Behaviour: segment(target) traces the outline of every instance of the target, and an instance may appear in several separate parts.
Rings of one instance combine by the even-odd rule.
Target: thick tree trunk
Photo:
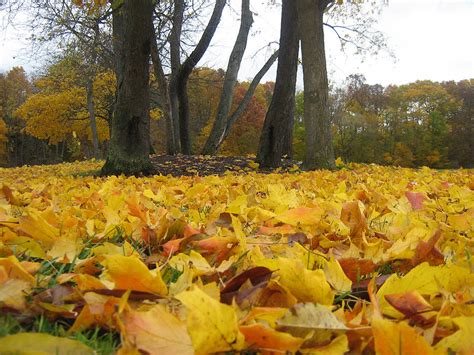
[[[116,59],[117,95],[117,100],[114,111],[111,136],[107,160],[102,170],[102,174],[137,174],[151,172],[151,163],[149,157],[150,146],[149,129],[150,124],[149,111],[149,61],[152,36],[152,19],[153,7],[152,0],[124,0],[123,4],[113,12],[114,50]]]
[[[280,41],[280,49],[275,87],[271,103],[265,119],[264,125],[260,139],[257,157],[257,161],[264,167],[280,167],[283,155],[292,156],[292,145],[295,103],[295,95],[297,72],[299,47],[298,36],[298,31],[295,25],[297,22],[297,14],[295,0],[283,0]]]
[[[304,107],[305,137],[306,151],[304,164],[306,169],[327,168],[335,168],[335,164],[328,101],[328,84],[323,27],[323,13],[329,1],[323,0],[296,0],[298,11],[298,23],[299,35],[301,40],[304,81]]]
[[[202,153],[212,155],[216,152],[223,139],[228,117],[232,104],[233,96],[238,74],[247,43],[249,32],[253,22],[252,12],[250,10],[250,0],[242,0],[241,21],[240,28],[232,51],[229,60],[226,72],[222,91],[216,117],[210,134],[203,149]]]
[[[189,126],[189,103],[187,89],[187,84],[190,74],[204,54],[208,47],[214,35],[221,18],[222,12],[226,4],[226,0],[216,0],[213,12],[204,32],[196,47],[183,64],[180,69],[177,78],[177,91],[179,103],[179,129],[182,153],[187,154],[191,154],[191,142]],[[171,99],[173,104],[173,98],[170,92]],[[173,106],[171,110],[175,110]]]
[[[86,85],[87,103],[87,107],[89,115],[89,121],[92,135],[93,151],[94,158],[98,159],[100,156],[99,145],[99,141],[96,121],[95,108],[94,102],[93,77],[88,77]]]

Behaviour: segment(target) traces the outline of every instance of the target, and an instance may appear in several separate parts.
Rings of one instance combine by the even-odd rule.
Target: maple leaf
[[[222,304],[209,296],[199,288],[195,287],[190,291],[186,291],[174,296],[183,303],[187,308],[187,325],[192,341],[194,348],[197,353],[208,353],[231,350],[242,350],[244,343],[244,339],[238,328],[237,317],[234,308],[228,305]]]
[[[10,335],[0,338],[0,348],[3,353],[10,354],[27,353],[34,354],[70,354],[91,355],[95,354],[95,351],[79,341],[66,338],[56,337],[48,334],[40,333],[19,333],[14,335]]]
[[[164,306],[156,305],[145,311],[125,310],[120,316],[122,332],[126,342],[133,348],[152,354],[169,354],[173,353],[178,354],[194,354],[194,349],[192,345],[191,339],[186,329],[186,324],[167,311]]]
[[[140,259],[134,256],[124,256],[117,254],[118,255],[109,256],[101,263],[105,266],[105,270],[103,276],[107,279],[114,282],[116,289],[120,289],[147,292],[160,295],[167,295],[167,288],[163,281],[159,272],[153,274]]]
[[[292,259],[280,258],[278,260],[279,270],[275,273],[280,276],[280,283],[285,287],[299,300],[303,302],[313,302],[327,305],[332,304],[334,294],[329,285],[322,270],[307,270],[301,261]]]

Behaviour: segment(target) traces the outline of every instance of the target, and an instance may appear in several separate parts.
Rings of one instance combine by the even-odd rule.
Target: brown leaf
[[[409,318],[416,314],[432,310],[433,308],[421,295],[418,291],[410,291],[410,292],[395,294],[386,295],[384,296],[388,303],[394,307],[397,310]]]
[[[350,202],[344,203],[342,209],[340,219],[346,226],[350,228],[350,236],[361,236],[363,232],[367,230],[367,223],[365,217],[360,210],[359,205],[357,201]]]

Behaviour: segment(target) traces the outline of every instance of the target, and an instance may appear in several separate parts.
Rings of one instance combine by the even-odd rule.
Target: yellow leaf
[[[231,215],[232,225],[236,237],[238,241],[241,248],[245,251],[247,250],[247,245],[245,233],[243,231],[242,224],[239,219],[240,218],[233,216],[235,215]]]
[[[26,292],[31,289],[31,284],[26,281],[19,279],[10,279],[5,282],[0,284],[0,305],[12,308],[20,311],[24,311],[26,307],[26,303],[25,298]],[[4,268],[1,265],[0,268]]]
[[[180,271],[184,270],[186,266],[190,266],[189,267],[193,272],[194,276],[199,276],[211,274],[215,272],[215,269],[209,265],[208,261],[200,254],[192,250],[189,255],[181,253],[172,257],[169,261],[168,264],[172,267]]]
[[[322,346],[314,348],[308,348],[300,349],[301,354],[322,355],[330,354],[333,355],[341,355],[345,354],[349,352],[349,345],[347,337],[344,333],[343,335],[338,336],[332,340],[329,344]]]
[[[51,248],[47,253],[50,258],[55,259],[59,262],[70,262],[75,259],[77,255],[80,251],[82,249],[79,240],[73,238],[63,237],[55,241]]]
[[[175,297],[187,307],[187,326],[196,353],[201,354],[233,350],[239,350],[243,348],[244,342],[243,335],[239,332],[236,313],[233,307],[223,304],[207,295],[204,291],[196,287],[191,291],[187,291],[180,293]]]
[[[186,324],[167,311],[164,306],[157,305],[146,311],[140,311],[126,310],[120,317],[123,328],[121,332],[126,342],[132,344],[141,351],[151,354],[194,354],[191,339],[186,329]]]
[[[474,276],[469,269],[451,264],[438,266],[431,266],[427,263],[422,263],[405,275],[401,277],[395,274],[390,277],[382,286],[377,293],[381,309],[383,314],[396,318],[401,318],[402,314],[394,309],[386,300],[384,296],[386,295],[403,293],[416,290],[422,295],[432,295],[444,290],[450,292],[456,292],[465,289],[473,290],[474,286]]]
[[[263,320],[269,324],[274,329],[276,325],[276,321],[280,318],[284,316],[287,311],[287,308],[273,307],[253,307],[250,311],[241,322],[243,323],[247,323],[255,319],[259,320]]]
[[[377,354],[384,355],[413,354],[418,354],[423,355],[428,354],[434,354],[433,350],[427,342],[421,335],[417,333],[415,329],[409,326],[405,323],[397,323],[387,320],[379,318],[375,318],[372,322],[372,329],[375,341],[375,350]]]
[[[24,253],[29,256],[32,257],[44,259],[46,255],[40,245],[32,238],[24,236],[14,236],[9,238],[5,240],[5,245],[9,247],[16,253]]]
[[[105,267],[104,277],[115,283],[115,289],[121,289],[139,291],[152,293],[160,295],[167,295],[167,288],[161,277],[161,274],[158,272],[154,275],[141,260],[134,256],[112,255],[114,256],[108,256],[102,263]]]
[[[94,325],[99,326],[103,326],[111,328],[114,327],[113,316],[116,312],[117,305],[119,304],[120,298],[101,295],[93,292],[87,292],[84,297],[86,304],[72,326],[69,330],[69,334],[86,329]]]
[[[275,273],[280,276],[280,283],[285,287],[301,302],[312,302],[327,305],[333,304],[334,294],[329,285],[322,270],[307,270],[301,261],[292,259],[282,258],[278,258],[278,264],[279,270]]]
[[[474,354],[474,317],[470,317],[462,317],[452,318],[453,322],[460,328],[455,333],[443,339],[435,345],[435,350],[437,354],[455,353],[462,354]]]
[[[335,290],[339,292],[346,292],[351,290],[352,286],[352,281],[347,277],[339,263],[332,255],[328,261],[324,263],[324,273],[328,282],[332,287]]]
[[[0,267],[4,267],[6,274],[11,278],[23,280],[28,282],[34,285],[35,283],[35,279],[21,264],[15,256],[10,256],[7,258],[0,258]]]
[[[46,246],[51,246],[59,237],[59,229],[58,229],[47,222],[38,212],[30,211],[27,215],[20,217],[18,229],[29,236]]]
[[[320,221],[323,214],[324,213],[322,209],[318,208],[299,207],[297,208],[291,209],[275,217],[278,221],[294,226],[301,225],[317,225]]]
[[[79,341],[66,338],[57,337],[43,333],[19,333],[14,335],[10,335],[0,338],[0,348],[2,354],[29,354],[34,355],[63,354],[94,355],[95,351]]]

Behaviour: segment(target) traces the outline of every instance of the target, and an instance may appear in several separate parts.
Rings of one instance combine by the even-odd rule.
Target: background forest
[[[399,86],[369,85],[362,75],[350,75],[341,87],[333,86],[330,91],[330,107],[335,153],[345,161],[397,165],[406,167],[425,166],[440,168],[474,167],[474,80],[442,82],[421,81]],[[41,72],[29,77],[20,66],[0,74],[0,165],[5,166],[16,166],[86,159],[94,156],[92,137],[87,106],[87,85],[83,73],[85,66],[77,55],[67,55],[58,59]],[[193,72],[189,80],[190,128],[194,152],[201,151],[212,127],[224,81],[225,71],[202,67]],[[258,85],[252,98],[244,113],[233,126],[219,153],[225,155],[247,155],[256,153],[260,134],[273,91],[274,83],[268,82]],[[101,158],[106,152],[115,94],[115,78],[112,70],[102,69],[95,74],[93,82],[95,95],[93,99],[96,115]],[[298,91],[296,100],[293,147],[295,159],[303,159],[304,147],[303,93]],[[165,153],[165,122],[156,102],[152,107],[151,140],[155,153]],[[250,82],[238,82],[233,95],[232,112],[243,98],[249,86]],[[152,77],[152,88],[156,89],[156,80]]]

